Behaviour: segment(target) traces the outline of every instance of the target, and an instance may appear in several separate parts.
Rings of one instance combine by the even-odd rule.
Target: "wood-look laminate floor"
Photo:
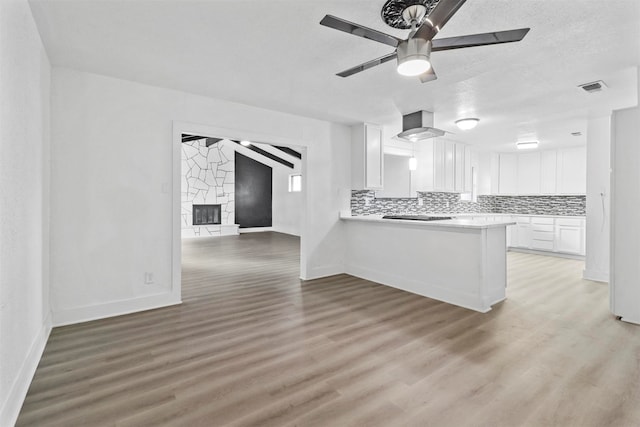
[[[299,239],[274,232],[213,239],[191,240],[183,242],[183,305],[61,328],[53,330],[18,421],[19,426],[537,426],[640,426],[640,327],[619,322],[609,312],[607,285],[581,280],[582,261],[516,253],[508,253],[508,299],[485,315],[344,275],[299,284],[298,275]]]

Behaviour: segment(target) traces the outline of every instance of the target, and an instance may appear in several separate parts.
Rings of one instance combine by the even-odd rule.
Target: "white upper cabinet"
[[[557,156],[557,152],[553,150],[549,150],[540,152],[540,194],[556,194]]]
[[[442,190],[447,192],[451,192],[455,191],[455,167],[456,163],[455,158],[456,153],[455,148],[455,143],[450,141],[445,141],[444,146],[444,186]]]
[[[417,191],[462,192],[471,192],[472,182],[472,155],[470,150],[466,145],[437,138],[420,142],[415,154],[418,160],[418,166],[414,174],[415,182],[411,187]]]
[[[455,144],[454,149],[455,150],[454,155],[454,172],[455,176],[454,183],[454,191],[460,193],[465,192],[465,146],[462,144]]]
[[[586,147],[577,147],[579,148],[562,149],[557,151],[557,192],[560,194],[586,194]]]
[[[464,182],[462,191],[466,193],[471,193],[473,190],[474,180],[473,176],[474,164],[477,163],[477,158],[475,158],[475,154],[469,146],[464,146],[464,173],[463,182]]]
[[[488,161],[489,157],[485,155],[485,161],[481,163],[483,168],[491,167],[491,171],[481,170],[482,177],[486,182],[491,176],[491,194],[520,195],[586,194],[586,146],[577,148],[521,153],[503,153],[496,155],[498,159],[497,165]],[[482,187],[485,195],[489,186],[485,183]],[[492,183],[498,181],[497,190]]]
[[[518,158],[516,154],[499,154],[499,183],[498,190],[499,194],[517,194],[518,172]]]
[[[517,193],[526,195],[529,194],[539,194],[541,186],[541,171],[540,152],[518,154],[517,165],[518,165],[517,176]]]
[[[379,190],[383,188],[383,170],[384,166],[382,128],[381,126],[366,123],[352,126],[352,189],[357,190],[369,189],[370,190]]]

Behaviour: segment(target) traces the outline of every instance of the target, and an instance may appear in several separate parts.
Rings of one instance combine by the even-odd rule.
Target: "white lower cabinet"
[[[585,227],[584,220],[580,219],[558,219],[556,225],[557,247],[557,251],[567,253],[584,255],[585,251]]]
[[[510,247],[535,250],[556,253],[563,253],[575,255],[585,255],[585,220],[582,218],[575,218],[535,216],[518,216],[514,218],[516,225],[509,227],[508,230],[507,245]]]

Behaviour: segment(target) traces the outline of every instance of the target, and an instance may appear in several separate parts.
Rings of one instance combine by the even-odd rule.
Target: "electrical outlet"
[[[144,283],[147,284],[153,284],[154,282],[154,277],[153,272],[145,272],[144,277]]]
[[[424,200],[422,198],[418,198],[418,206],[423,206],[424,204]]]

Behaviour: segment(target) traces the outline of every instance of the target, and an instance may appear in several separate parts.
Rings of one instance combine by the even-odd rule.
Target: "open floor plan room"
[[[345,275],[300,283],[299,276],[299,238],[277,233],[258,233],[216,238],[184,239],[183,244],[183,305],[54,329],[19,417],[18,426],[161,426],[191,425],[196,426],[337,426],[545,426],[640,426],[639,338],[635,326],[614,321],[607,305],[607,285],[580,279],[582,261],[512,252],[508,254],[508,299],[484,314]]]

